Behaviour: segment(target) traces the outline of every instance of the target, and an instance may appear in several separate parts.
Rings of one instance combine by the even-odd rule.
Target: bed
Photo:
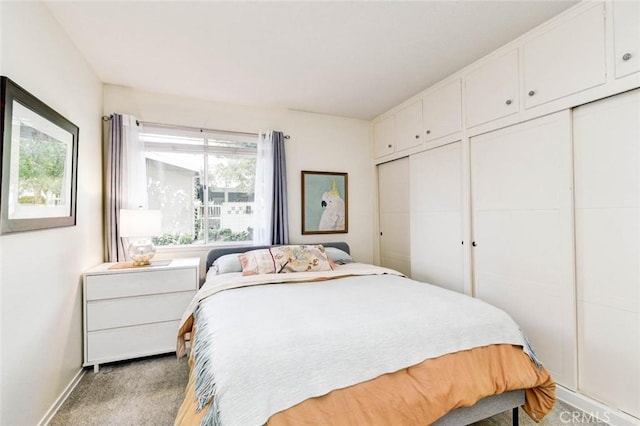
[[[240,253],[265,250],[275,253],[280,247],[219,248],[210,251],[207,260],[207,280],[184,315],[179,333],[178,356],[185,355],[189,346],[190,377],[184,400],[176,419],[176,425],[282,425],[323,424],[454,425],[469,424],[508,410],[513,411],[513,424],[517,425],[519,405],[535,421],[540,421],[551,409],[555,401],[555,384],[516,325],[505,313],[478,300],[430,285],[411,280],[394,271],[351,261],[347,243],[322,243],[332,268],[324,272],[279,273],[281,264],[274,265],[275,273],[244,276],[234,268],[220,267],[222,259],[235,258]]]

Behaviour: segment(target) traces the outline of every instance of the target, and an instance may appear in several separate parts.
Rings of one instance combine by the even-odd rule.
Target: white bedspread
[[[202,406],[213,397],[213,405],[202,423],[228,426],[265,424],[270,416],[310,398],[326,394],[333,390],[346,387],[415,365],[427,359],[458,351],[495,344],[512,344],[526,347],[525,339],[514,321],[504,312],[477,299],[395,275],[364,275],[309,283],[259,285],[218,292],[200,303],[196,316],[197,337],[195,346],[196,370],[196,394]],[[238,279],[227,274],[209,281],[208,288],[228,288],[228,283]],[[341,267],[343,273],[350,269],[365,269],[355,264]],[[245,281],[256,281],[256,277],[244,277]],[[295,274],[287,274],[287,279],[294,279]],[[203,292],[216,293],[205,288]]]

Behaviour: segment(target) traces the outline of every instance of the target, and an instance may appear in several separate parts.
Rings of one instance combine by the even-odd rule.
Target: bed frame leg
[[[515,426],[519,426],[519,414],[518,407],[514,407],[512,411],[512,425]]]

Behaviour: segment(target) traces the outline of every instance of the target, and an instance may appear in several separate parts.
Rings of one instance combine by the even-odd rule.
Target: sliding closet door
[[[576,389],[576,342],[572,190],[571,145],[571,119],[569,110],[555,114],[475,137],[471,139],[472,191],[474,282],[476,296],[505,310],[518,322],[534,345],[541,360],[557,382],[567,387]]]
[[[579,389],[584,393],[640,418],[640,91],[636,90],[577,108],[574,112],[575,201],[576,213],[576,263],[578,294]]]
[[[380,265],[388,267],[409,275],[411,271],[410,262],[409,206],[409,158],[401,159],[378,165],[379,216],[380,244]]]
[[[461,151],[461,142],[456,142],[451,144],[410,156],[410,164],[411,260],[412,278],[464,293],[462,236]]]

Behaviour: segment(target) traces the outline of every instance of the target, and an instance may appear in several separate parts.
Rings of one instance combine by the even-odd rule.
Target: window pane
[[[257,143],[254,141],[242,140],[234,140],[224,139],[212,137],[207,137],[207,146],[212,147],[225,148],[235,150],[247,150],[251,152],[255,153],[257,149]]]
[[[253,205],[257,140],[249,135],[222,135],[154,125],[144,127],[140,138],[145,142],[149,208],[162,210],[162,235],[153,241],[158,245],[181,245],[252,240]],[[205,182],[205,172],[208,176]]]
[[[203,136],[200,132],[179,130],[154,126],[144,126],[140,133],[140,139],[146,143],[163,143],[177,145],[182,145],[186,144],[193,145],[204,145],[204,140]]]
[[[203,209],[201,177],[204,170],[204,154],[156,152],[146,152],[149,209],[160,209],[162,213],[162,233],[153,243],[160,246],[171,245],[200,244],[204,243],[203,220],[202,213]]]
[[[208,221],[207,226],[209,242],[240,241],[249,241],[253,239],[253,231],[252,224],[253,218],[256,156],[238,156],[208,155],[208,177],[207,181],[209,206],[208,211]]]

